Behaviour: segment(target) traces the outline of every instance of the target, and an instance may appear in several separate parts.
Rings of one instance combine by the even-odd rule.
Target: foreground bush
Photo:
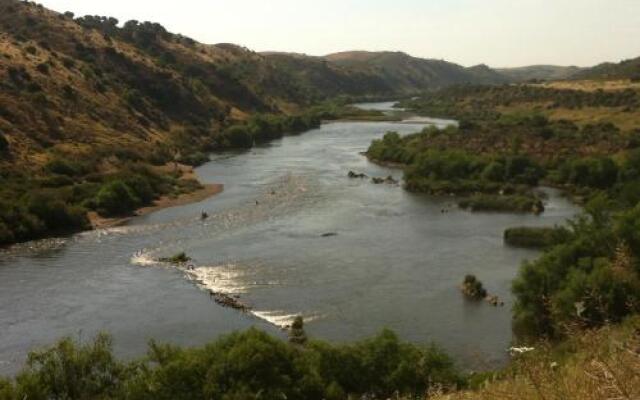
[[[367,394],[372,398],[387,398],[396,393],[413,397],[422,395],[434,387],[452,389],[464,383],[449,358],[435,347],[422,348],[402,342],[389,330],[373,338],[349,345],[332,345],[326,342],[310,341],[305,345],[291,344],[254,329],[245,332],[230,334],[202,347],[188,349],[151,342],[147,358],[124,363],[114,358],[109,336],[99,335],[93,343],[81,344],[65,339],[49,349],[32,353],[24,370],[12,381],[0,381],[0,400],[25,399],[229,399],[343,399],[350,395],[359,397]]]
[[[580,217],[571,223],[571,234],[569,240],[552,248],[536,261],[524,263],[512,287],[517,300],[514,308],[515,330],[522,335],[563,337],[567,326],[596,327],[608,323],[615,323],[640,311],[640,222],[640,206],[621,212],[611,208],[611,202],[605,197],[597,197],[586,206],[588,214]]]

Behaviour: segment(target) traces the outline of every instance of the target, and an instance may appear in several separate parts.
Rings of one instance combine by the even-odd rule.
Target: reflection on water
[[[494,365],[504,360],[510,340],[510,284],[522,259],[537,257],[536,252],[505,247],[501,238],[504,228],[516,225],[550,225],[562,222],[578,210],[551,190],[546,211],[542,216],[481,213],[473,214],[451,207],[453,199],[414,195],[392,185],[377,185],[347,178],[348,170],[400,179],[403,173],[369,163],[360,153],[390,129],[406,135],[420,129],[416,125],[373,122],[335,122],[300,136],[293,136],[241,153],[218,155],[196,171],[203,181],[224,183],[225,192],[203,202],[168,209],[136,219],[125,226],[85,233],[68,238],[28,243],[7,250],[0,255],[0,373],[13,373],[29,349],[47,344],[64,335],[87,338],[102,330],[113,333],[118,353],[127,357],[144,353],[148,338],[188,345],[200,344],[227,332],[255,325],[277,335],[297,315],[304,315],[310,336],[342,341],[354,340],[374,334],[384,327],[392,328],[408,341],[440,343],[468,366]],[[508,305],[503,308],[466,302],[456,288],[466,273],[478,275],[490,292],[499,295]],[[236,296],[252,310],[244,313],[218,306],[207,292],[211,290]],[[154,261],[184,251],[193,259],[191,267],[176,267]],[[204,222],[199,217],[203,210],[210,215]],[[440,213],[443,207],[452,208],[450,213]]]

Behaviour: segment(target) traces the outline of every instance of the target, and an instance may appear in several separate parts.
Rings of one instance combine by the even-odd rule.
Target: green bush
[[[17,399],[53,399],[118,398],[118,394],[122,393],[119,386],[120,382],[126,379],[126,370],[123,364],[116,361],[112,353],[111,339],[105,335],[99,335],[92,344],[78,345],[70,339],[63,339],[51,348],[31,353],[28,357],[26,368],[16,379],[16,387],[15,391]]]
[[[8,200],[0,201],[0,220],[11,233],[4,232],[5,240],[11,239],[11,242],[8,241],[4,244],[16,241],[24,241],[41,237],[46,231],[46,226],[38,217],[28,212],[25,208],[23,202],[17,201],[12,202]]]
[[[617,181],[619,171],[617,166],[611,158],[607,157],[600,157],[596,158],[585,158],[572,160],[562,165],[560,168],[561,179],[565,182],[575,185],[580,186],[604,189],[612,187]]]
[[[349,345],[334,345],[319,341],[311,341],[304,345],[293,345],[255,329],[224,336],[202,347],[188,349],[151,342],[147,358],[128,362],[117,361],[113,355],[109,336],[101,335],[92,343],[79,345],[69,339],[64,339],[51,348],[30,354],[25,369],[12,381],[0,381],[0,394],[6,393],[7,399],[100,399],[115,398],[138,399],[272,399],[310,400],[356,398],[387,398],[395,395],[421,397],[431,388],[453,389],[465,384],[449,357],[433,346],[425,348],[402,342],[391,331],[384,331],[376,337]]]
[[[105,216],[113,216],[124,215],[130,213],[142,204],[141,200],[137,196],[135,191],[121,180],[116,180],[105,183],[96,195],[95,203],[99,213]]]
[[[544,206],[541,200],[532,195],[527,196],[519,195],[493,195],[479,194],[462,200],[458,203],[461,208],[469,209],[472,211],[491,211],[514,212],[525,212],[540,213],[544,211]]]
[[[516,227],[506,229],[504,233],[504,240],[506,244],[516,247],[535,248],[549,248],[566,242],[570,236],[570,231],[563,227]]]
[[[194,166],[199,166],[206,163],[206,162],[210,161],[210,156],[204,153],[196,151],[182,156],[179,161],[187,165]]]
[[[78,163],[77,163],[59,158],[55,158],[47,162],[44,167],[45,171],[56,174],[70,176],[74,176],[84,173],[84,167]]]
[[[524,263],[513,285],[513,291],[516,297],[516,304],[514,308],[514,327],[519,334],[536,336],[541,335],[556,337],[564,335],[566,326],[596,327],[608,322],[618,322],[627,316],[640,311],[640,280],[638,262],[640,251],[640,206],[620,213],[612,213],[610,204],[603,196],[590,201],[586,208],[588,213],[572,222],[572,235],[566,243],[555,246],[536,261]]]
[[[52,191],[38,191],[28,195],[26,202],[27,206],[27,210],[45,224],[46,228],[50,231],[75,231],[88,228],[88,221],[86,215],[86,210],[80,207],[67,204],[62,198],[57,197],[57,193]]]
[[[234,125],[224,130],[223,137],[231,148],[251,148],[253,145],[253,137],[247,126],[242,125]]]

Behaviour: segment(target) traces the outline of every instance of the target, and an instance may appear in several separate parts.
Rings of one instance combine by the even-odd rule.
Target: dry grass
[[[584,107],[579,109],[557,108],[550,108],[551,102],[542,102],[534,103],[530,102],[515,104],[507,107],[505,106],[496,107],[499,112],[507,114],[525,114],[533,112],[542,114],[553,120],[569,120],[580,126],[605,122],[610,122],[614,124],[623,131],[630,131],[634,129],[640,128],[640,110],[627,110],[623,107]]]
[[[590,91],[603,90],[610,91],[632,89],[640,90],[640,82],[632,82],[629,80],[580,80],[578,81],[559,81],[549,82],[533,85],[536,86],[558,89],[567,89],[587,91],[592,92]]]
[[[556,109],[548,111],[548,117],[554,120],[566,119],[572,121],[580,126],[602,122],[610,122],[614,124],[623,131],[628,131],[633,129],[640,128],[640,110],[631,111],[626,111],[622,108],[590,107],[572,110],[568,109]]]
[[[524,400],[629,400],[640,399],[640,319],[636,318],[619,327],[607,327],[600,330],[580,334],[558,348],[542,345],[532,352],[515,357],[513,364],[497,379],[485,382],[479,390],[455,393],[447,395],[435,395],[430,399],[445,400],[487,399]]]

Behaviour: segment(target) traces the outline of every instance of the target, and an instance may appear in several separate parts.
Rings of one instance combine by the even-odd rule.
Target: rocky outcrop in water
[[[210,290],[210,295],[217,304],[223,307],[234,309],[243,312],[248,312],[251,308],[240,301],[238,297],[235,297],[225,293],[217,292]]]
[[[386,178],[378,177],[373,177],[371,180],[372,183],[377,184],[390,184],[397,185],[399,182],[391,176],[387,176]]]
[[[498,296],[494,295],[490,295],[483,286],[481,282],[473,275],[467,275],[464,281],[460,287],[463,294],[468,298],[475,301],[484,300],[495,307],[500,306],[504,306],[504,302],[500,300]]]
[[[325,233],[320,236],[322,237],[333,237],[339,235],[335,232],[327,232],[329,233]]]
[[[363,179],[367,178],[367,175],[363,173],[357,173],[353,171],[349,171],[348,176],[349,178],[354,179]]]

